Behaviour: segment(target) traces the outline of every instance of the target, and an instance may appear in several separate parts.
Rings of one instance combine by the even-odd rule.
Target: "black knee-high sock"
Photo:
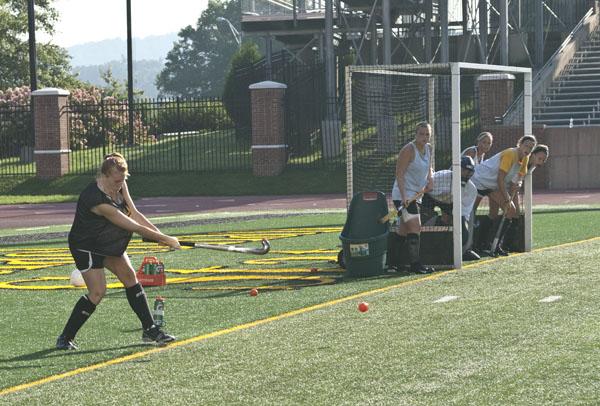
[[[125,289],[127,298],[130,305],[138,317],[141,322],[144,329],[150,328],[154,323],[154,322],[147,300],[145,292],[143,288],[139,282],[135,285]]]
[[[74,339],[78,331],[96,309],[96,305],[90,301],[87,295],[83,295],[78,301],[74,307],[72,312],[63,330],[62,334],[69,339]]]
[[[420,262],[420,235],[415,233],[409,233],[406,237],[407,244],[408,250],[408,254],[410,263],[413,264]]]
[[[499,246],[504,249],[510,247],[513,242],[514,234],[512,230],[514,229],[514,219],[506,219],[505,224],[500,236],[499,241]]]
[[[406,241],[406,236],[400,236],[394,232],[390,232],[389,237],[388,249],[387,258],[387,262],[388,266],[394,267],[399,266],[401,260],[402,252],[403,247]]]

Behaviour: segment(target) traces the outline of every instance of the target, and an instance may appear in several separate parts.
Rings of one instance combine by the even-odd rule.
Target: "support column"
[[[284,118],[284,96],[287,85],[280,83],[268,81],[263,81],[249,86],[251,97],[252,127],[252,163],[254,176],[277,176],[284,170],[287,160],[287,147],[285,143]]]
[[[390,0],[382,0],[383,38],[383,65],[391,65],[391,33],[390,4]]]
[[[441,53],[440,62],[445,63],[449,62],[449,41],[448,26],[449,22],[448,13],[448,0],[439,0],[439,8],[441,28]]]
[[[514,99],[514,86],[515,76],[508,73],[495,73],[491,74],[485,74],[478,77],[479,98],[480,108],[480,124],[482,128],[488,128],[496,124],[496,118],[502,116],[506,111]]]
[[[488,5],[487,0],[479,0],[479,7],[478,5],[479,14],[478,18],[479,22],[478,26],[479,26],[480,52],[480,62],[483,64],[487,64],[487,55],[488,51],[487,47],[488,41]]]
[[[425,0],[424,4],[425,8],[424,37],[425,45],[424,43],[425,57],[425,63],[432,63],[432,21],[433,9],[432,0]]]
[[[534,54],[535,60],[535,67],[538,69],[542,67],[544,63],[544,5],[543,0],[535,0],[535,36],[534,34],[535,42],[535,50]]]
[[[34,157],[36,165],[36,174],[38,178],[50,179],[62,176],[69,172],[69,156],[70,152],[69,145],[68,123],[66,111],[67,100],[70,93],[66,90],[53,88],[46,88],[31,92],[34,115],[34,122],[35,142]]]
[[[321,125],[323,154],[324,159],[337,156],[341,153],[341,124],[338,117],[337,110],[337,103],[335,69],[335,59],[333,39],[333,0],[325,0],[325,49],[326,99],[326,116]]]
[[[370,60],[372,65],[377,65],[378,63],[378,44],[377,31],[377,27],[374,17],[371,21],[370,28],[370,38],[371,36],[370,45],[370,53],[371,55]]]
[[[508,55],[508,0],[499,0],[500,12],[500,25],[499,29],[500,41],[500,64],[506,66],[509,64]]]
[[[266,67],[266,71],[265,78],[267,81],[272,79],[272,39],[270,35],[266,35],[268,36],[265,36],[265,53]]]

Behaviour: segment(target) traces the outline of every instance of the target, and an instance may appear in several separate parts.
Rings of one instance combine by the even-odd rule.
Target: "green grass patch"
[[[228,196],[251,195],[280,195],[346,193],[345,170],[314,170],[286,169],[281,175],[272,177],[256,177],[249,171],[209,173],[196,173],[186,172],[170,174],[134,174],[128,181],[134,198],[164,196]],[[32,177],[0,177],[0,204],[41,203],[75,201],[83,188],[94,179],[93,175],[70,175],[48,181]]]
[[[326,259],[339,249],[338,231],[293,234],[293,227],[341,226],[345,215],[338,213],[197,226],[182,229],[179,233],[218,232],[228,228],[236,239],[252,230],[264,230],[281,238],[272,238],[273,252],[263,258],[201,250],[159,253],[168,270],[197,269],[216,265],[248,270],[234,275],[263,275],[265,279],[211,281],[146,289],[150,300],[157,294],[165,295],[167,328],[182,340],[216,332],[379,288],[397,287],[278,320],[243,329],[0,397],[6,404],[35,404],[96,403],[101,392],[102,402],[120,404],[160,402],[191,404],[481,404],[598,403],[595,368],[599,361],[597,322],[600,312],[595,304],[600,241],[593,241],[475,264],[459,272],[440,273],[426,280],[414,275],[391,274],[373,278],[357,279],[342,278],[338,269]],[[0,387],[5,388],[148,349],[138,343],[141,331],[121,288],[110,292],[78,336],[81,350],[67,353],[52,351],[55,339],[82,290],[22,291],[0,289],[4,345],[0,352]],[[591,237],[600,224],[600,212],[542,213],[533,216],[537,248]],[[72,265],[0,275],[0,282],[36,277],[69,275]],[[296,287],[290,290],[263,291],[255,298],[246,295],[249,287],[268,285]],[[335,284],[308,285],[313,276],[338,280]],[[266,276],[296,274],[301,280],[269,280]],[[371,308],[366,314],[355,310],[359,300],[369,301]],[[563,296],[558,302],[540,304],[539,299],[552,295]],[[443,304],[433,301],[450,294],[459,298]],[[204,272],[188,276],[227,276],[218,272]],[[135,253],[132,263],[139,264],[143,253]],[[64,241],[44,245],[64,249]],[[252,259],[267,259],[266,263],[247,262]],[[192,290],[199,287],[211,287],[218,290]],[[304,249],[308,254],[289,254]],[[21,248],[40,248],[37,244]]]

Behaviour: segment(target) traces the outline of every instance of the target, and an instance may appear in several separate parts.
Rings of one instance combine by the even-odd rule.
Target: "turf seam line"
[[[172,343],[164,347],[159,347],[116,358],[47,377],[0,390],[0,396],[20,391],[99,369],[109,366],[119,364],[171,349],[240,331],[320,309],[363,297],[385,292],[395,289],[441,278],[443,276],[460,271],[456,269],[451,269],[400,283],[359,293],[287,312],[224,329],[208,333]],[[518,253],[507,257],[502,257],[485,260],[463,266],[462,269],[468,269],[506,259],[524,255],[529,253]],[[535,252],[590,242],[600,239],[600,237],[593,237],[588,239],[531,250]]]

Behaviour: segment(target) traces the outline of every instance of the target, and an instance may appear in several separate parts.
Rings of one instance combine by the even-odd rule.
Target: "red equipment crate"
[[[144,257],[144,258],[136,274],[138,281],[144,286],[161,286],[166,285],[166,277],[164,271],[164,265],[155,256]]]

